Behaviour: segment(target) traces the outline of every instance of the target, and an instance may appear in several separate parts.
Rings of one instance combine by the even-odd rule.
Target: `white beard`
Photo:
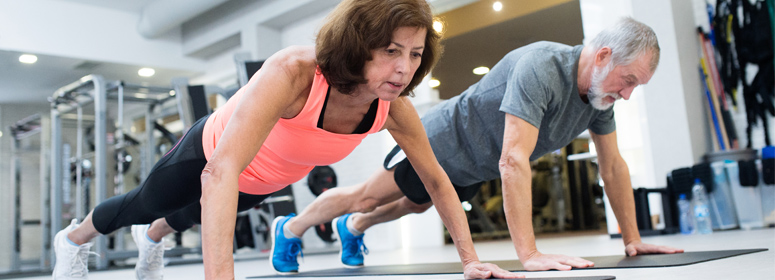
[[[602,83],[607,77],[611,70],[614,68],[612,63],[610,61],[607,65],[601,68],[595,67],[591,78],[590,87],[587,94],[587,97],[591,106],[598,110],[606,110],[613,106],[614,102],[610,102],[606,101],[606,97],[612,97],[615,101],[621,98],[617,93],[611,93],[603,92],[602,87]]]

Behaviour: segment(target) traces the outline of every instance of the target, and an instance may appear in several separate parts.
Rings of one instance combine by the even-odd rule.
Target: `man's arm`
[[[504,210],[510,234],[519,258],[526,270],[547,270],[551,269],[564,270],[569,270],[573,267],[586,267],[593,266],[593,263],[580,258],[561,255],[544,255],[537,250],[532,224],[532,204],[531,181],[532,177],[529,159],[535,147],[539,129],[520,118],[506,113],[503,147],[499,165],[502,183],[504,202]]]
[[[641,238],[637,226],[632,186],[628,166],[621,156],[619,152],[617,141],[616,132],[601,135],[590,132],[591,137],[595,144],[598,158],[599,172],[605,184],[605,192],[609,199],[612,208],[621,230],[626,254],[632,256],[639,254],[660,253],[680,253],[684,250],[663,246],[659,246],[641,243]]]
[[[466,217],[458,197],[448,177],[436,159],[422,125],[420,119],[411,103],[405,96],[391,103],[389,119],[385,126],[399,145],[404,151],[426,188],[444,224],[448,230],[457,249],[464,268],[464,275],[466,279],[499,278],[524,278],[524,276],[504,270],[492,264],[484,264],[480,263],[474,248]]]

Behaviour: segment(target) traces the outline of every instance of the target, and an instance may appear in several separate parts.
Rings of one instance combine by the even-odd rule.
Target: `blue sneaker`
[[[337,218],[332,221],[332,226],[334,233],[340,241],[340,259],[343,265],[348,268],[358,268],[364,266],[364,254],[368,254],[368,250],[363,242],[364,233],[358,236],[354,236],[347,228],[346,223],[351,214],[346,214]]]
[[[296,214],[291,214],[287,216],[279,216],[274,219],[271,229],[272,235],[272,244],[270,261],[274,270],[279,274],[293,274],[298,273],[298,265],[297,257],[301,252],[301,240],[298,238],[286,238],[283,233],[283,226]]]

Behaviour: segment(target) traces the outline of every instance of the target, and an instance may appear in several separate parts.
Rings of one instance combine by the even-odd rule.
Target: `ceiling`
[[[432,75],[441,81],[441,85],[438,89],[443,100],[456,95],[481,78],[471,73],[473,68],[480,66],[492,67],[502,56],[512,49],[540,40],[546,40],[579,45],[583,39],[579,3],[575,0],[525,15],[493,24],[473,31],[469,31],[444,40],[445,52]],[[121,80],[129,83],[158,86],[169,86],[172,78],[179,77],[193,77],[199,73],[171,69],[155,68],[156,74],[148,79],[137,75],[140,65],[123,64],[38,54],[38,62],[30,65],[17,62],[21,52],[0,50],[0,104],[31,103],[45,103],[55,90],[86,75],[98,73],[108,80]],[[112,9],[130,13],[140,13],[143,7],[157,0],[57,0],[61,1]],[[492,0],[429,0],[436,10],[450,26],[455,19],[452,15],[456,8],[471,10],[472,5],[491,5]],[[502,2],[508,5],[542,0],[510,0]],[[489,15],[483,14],[478,18],[487,18]]]
[[[171,85],[171,80],[176,77],[193,77],[197,73],[186,71],[156,68],[156,75],[147,78],[138,76],[137,72],[142,67],[135,65],[101,62],[55,56],[36,54],[39,60],[33,64],[23,64],[18,61],[21,52],[0,50],[0,86],[0,104],[13,103],[44,103],[59,88],[69,84],[84,76],[97,73],[107,80],[121,80],[127,83],[167,87]]]
[[[35,64],[23,64],[18,61],[20,55],[25,54],[18,51],[0,50],[0,93],[0,104],[37,103],[48,103],[47,99],[58,89],[75,81],[84,76],[91,74],[100,74],[107,80],[121,80],[127,83],[151,86],[170,87],[172,78],[181,77],[193,77],[199,73],[195,72],[154,67],[155,75],[151,77],[140,77],[136,72],[145,65],[133,65],[100,61],[94,61],[75,58],[40,54],[34,53],[39,58]],[[156,0],[57,0],[59,1],[111,9],[129,13],[139,14],[143,7]]]
[[[126,12],[135,13],[140,13],[143,7],[157,0],[58,0],[65,2],[78,3],[93,6],[112,9]]]

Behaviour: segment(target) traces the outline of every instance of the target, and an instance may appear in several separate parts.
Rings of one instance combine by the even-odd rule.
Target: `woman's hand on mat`
[[[582,268],[593,267],[594,263],[590,261],[577,257],[563,255],[545,254],[536,251],[524,260],[521,260],[525,269],[529,271],[542,271],[554,269],[557,270],[570,270],[573,268]]]
[[[464,275],[465,279],[478,279],[499,278],[506,279],[521,278],[525,278],[525,276],[517,273],[510,272],[501,268],[494,264],[488,263],[472,262],[465,265],[464,270]]]
[[[628,243],[625,248],[625,252],[627,256],[633,256],[645,254],[664,254],[683,253],[685,250],[667,246],[648,244],[637,241]]]

